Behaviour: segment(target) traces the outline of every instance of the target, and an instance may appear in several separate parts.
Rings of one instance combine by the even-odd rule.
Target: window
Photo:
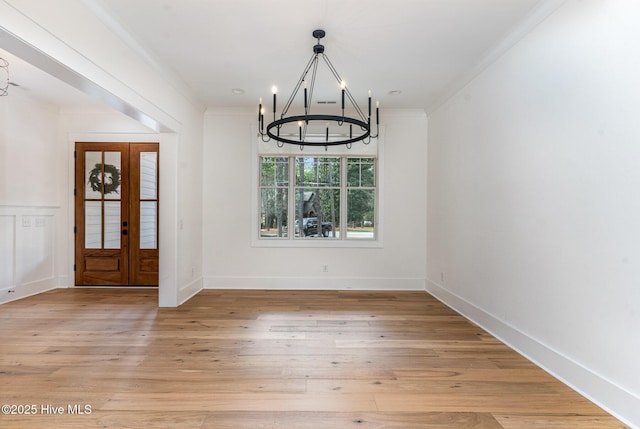
[[[377,186],[377,157],[328,156],[310,155],[306,156],[259,156],[259,196],[260,218],[259,239],[264,240],[289,240],[295,242],[310,240],[331,240],[335,242],[363,240],[376,241]]]
[[[289,160],[285,157],[262,157],[260,169],[260,192],[261,216],[260,237],[287,237],[288,233],[288,208],[289,192],[288,188],[289,182]]]
[[[375,159],[371,158],[347,158],[347,238],[366,238],[371,239],[375,238],[374,230],[375,220],[375,197],[376,193],[375,166]]]

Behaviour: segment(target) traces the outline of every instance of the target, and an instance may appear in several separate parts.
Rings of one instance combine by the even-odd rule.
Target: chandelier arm
[[[298,81],[294,89],[284,107],[282,111],[281,118],[286,115],[298,92],[301,86],[304,81],[307,74],[311,67],[314,62],[317,62],[317,54],[314,53],[308,63]]]
[[[327,66],[340,86],[343,87],[343,92],[342,107],[342,121],[338,120],[337,123],[341,127],[344,123],[344,115],[345,117],[344,108],[344,92],[346,92],[349,90],[343,86],[343,81],[339,75],[339,74],[333,65],[330,61],[326,54],[322,53],[323,58]]]
[[[362,111],[352,95],[348,88],[345,88],[345,92],[361,119],[365,122],[367,121],[367,118]]]
[[[372,135],[370,131],[370,137],[373,138],[378,138],[379,134],[379,126],[380,125],[376,124],[376,134],[374,135]]]
[[[270,141],[272,141],[266,133],[259,132],[261,133],[259,134],[262,141],[262,142],[266,143]],[[266,140],[265,138],[266,135]]]
[[[366,117],[361,110],[359,106],[355,101],[349,89],[345,85],[345,92],[354,107],[362,120],[366,123]],[[335,68],[326,54],[322,54],[324,60],[327,65],[339,84],[342,84],[343,81],[339,75],[339,74]]]
[[[308,126],[310,122],[306,119],[310,112],[311,106],[313,99],[313,91],[315,86],[315,82],[317,73],[318,59],[318,55],[315,53],[312,59],[313,63],[313,67],[310,84],[309,84],[308,88],[307,106],[305,107],[304,116],[305,119],[301,121],[304,125],[304,129],[302,131],[301,142],[303,145],[306,140]],[[304,73],[305,77],[308,72],[311,64]]]
[[[317,74],[318,62],[318,56],[319,55],[315,54],[315,61],[313,67],[312,75],[311,80],[309,87],[309,93],[307,110],[305,111],[305,115],[308,115],[310,113],[312,104],[316,78]]]

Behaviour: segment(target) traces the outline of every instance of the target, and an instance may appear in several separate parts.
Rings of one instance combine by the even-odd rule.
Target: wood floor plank
[[[390,380],[369,380],[309,379],[307,383],[307,392],[326,392],[339,391],[343,393],[351,393],[358,392],[403,394],[407,393],[457,395],[465,394],[474,395],[525,395],[530,394],[543,395],[558,395],[558,390],[547,384],[533,382],[499,381],[488,380],[484,381],[443,381],[425,380],[410,382],[396,379]]]
[[[374,394],[380,411],[393,412],[433,412],[437,411],[446,412],[485,412],[489,410],[493,413],[528,413],[565,415],[578,414],[596,416],[601,416],[605,414],[600,408],[576,395],[565,397],[558,395],[539,395],[535,394],[515,395],[506,393],[490,395],[459,393],[455,392],[449,395],[443,395],[439,393],[413,394],[394,394],[386,393]]]
[[[322,429],[326,428],[425,429],[463,428],[504,429],[624,428],[621,423],[482,330],[424,292],[303,291],[203,291],[178,308],[157,308],[157,290],[75,289],[56,290],[3,305],[0,312],[0,390],[3,403],[59,407],[83,404],[91,406],[91,414],[0,415],[2,429],[33,427],[56,428],[165,428],[186,427],[198,429]]]
[[[366,412],[377,411],[376,402],[372,394],[363,393],[347,394],[326,394],[308,395],[273,393],[199,393],[169,392],[167,393],[115,393],[102,408],[103,411],[174,411],[178,412],[187,411],[245,411],[316,412]]]
[[[529,415],[505,414],[496,414],[495,417],[504,429],[571,429],[575,428],[588,429],[622,429],[626,427],[623,424],[610,418],[593,416],[579,416],[575,415],[559,416]]]
[[[234,413],[226,413],[220,412],[209,415],[203,424],[202,429],[282,429],[286,428],[305,429],[363,429],[441,429],[454,428],[477,429],[501,429],[500,425],[490,414],[472,413],[412,413],[408,414],[380,413],[348,413],[306,412],[302,413],[270,412],[258,413],[254,412]]]

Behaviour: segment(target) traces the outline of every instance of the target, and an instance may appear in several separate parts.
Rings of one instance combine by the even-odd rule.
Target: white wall
[[[637,1],[568,1],[429,117],[427,290],[475,320],[622,419],[640,427],[640,334],[640,226],[640,197],[640,120],[640,56],[638,52],[640,5]]]
[[[55,238],[57,227],[62,220],[59,189],[60,174],[63,170],[57,162],[57,136],[58,112],[56,108],[33,99],[18,90],[10,96],[0,98],[0,303],[26,296],[56,287],[59,281],[55,263]]]
[[[116,109],[162,132],[160,138],[160,227],[162,234],[160,245],[160,306],[176,306],[201,288],[201,268],[199,262],[202,257],[201,225],[198,213],[202,211],[201,198],[202,108],[180,82],[165,70],[161,70],[136,48],[125,43],[120,30],[101,20],[99,11],[88,7],[92,3],[75,0],[60,0],[56,2],[45,2],[30,0],[4,0],[0,5],[0,39],[6,46],[2,47],[18,56],[24,58],[80,89],[84,90]]]
[[[54,106],[48,105],[31,98],[18,88],[8,96],[0,98],[0,158],[3,162],[3,167],[0,171],[0,201],[8,205],[22,205],[54,206],[60,203],[57,186],[60,166],[51,160],[56,159],[57,141],[58,109]]]
[[[426,210],[426,118],[424,112],[381,112],[381,120],[385,127],[382,214],[384,221],[383,248],[280,248],[252,246],[252,226],[257,226],[257,219],[252,219],[252,194],[253,178],[252,169],[256,164],[252,148],[255,138],[251,129],[256,126],[254,111],[245,112],[234,110],[209,110],[205,117],[204,174],[204,268],[205,288],[334,288],[423,289],[425,276]],[[322,272],[323,265],[329,265],[329,273]]]

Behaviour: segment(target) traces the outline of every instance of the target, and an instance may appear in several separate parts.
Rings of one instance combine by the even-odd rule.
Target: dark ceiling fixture
[[[376,102],[376,130],[373,136],[371,132],[371,90],[368,95],[368,112],[366,116],[355,101],[345,82],[340,77],[334,66],[324,52],[325,48],[319,41],[325,37],[325,30],[316,30],[312,33],[317,42],[313,49],[313,54],[282,111],[279,120],[276,116],[276,98],[277,88],[273,86],[273,121],[267,124],[265,129],[264,108],[260,97],[258,112],[258,125],[259,135],[264,142],[274,139],[280,148],[286,144],[299,145],[301,150],[306,146],[329,146],[346,145],[349,149],[354,142],[362,141],[366,144],[379,135],[379,102]],[[322,58],[335,78],[341,91],[341,114],[337,115],[329,114],[312,114],[311,110],[319,60]],[[290,108],[298,93],[303,86],[304,114],[287,116]],[[345,114],[347,99],[350,103],[354,112],[353,117]],[[338,104],[326,102],[322,104]]]
[[[0,96],[8,96],[9,76],[9,72],[8,68],[9,64],[6,60],[0,57]]]

